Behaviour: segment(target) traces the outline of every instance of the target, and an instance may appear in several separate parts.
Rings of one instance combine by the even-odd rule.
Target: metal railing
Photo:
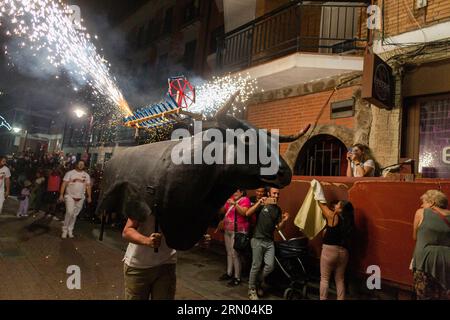
[[[225,34],[222,38],[218,39],[217,62],[219,68],[231,70],[244,68],[296,52],[339,53],[353,54],[363,50],[367,43],[367,4],[361,3],[303,3],[303,1],[296,1],[283,6],[240,27]]]

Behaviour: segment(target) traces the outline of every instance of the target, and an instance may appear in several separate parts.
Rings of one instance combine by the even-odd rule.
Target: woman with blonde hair
[[[412,263],[412,267],[414,274],[414,283],[417,299],[423,300],[430,299],[442,299],[446,300],[450,299],[450,210],[447,210],[448,204],[448,199],[446,195],[440,191],[436,190],[429,190],[420,197],[422,203],[421,208],[416,211],[413,224],[413,238],[416,242]]]

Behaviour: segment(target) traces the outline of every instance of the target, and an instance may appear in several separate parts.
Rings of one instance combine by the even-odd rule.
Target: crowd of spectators
[[[11,196],[17,197],[19,201],[23,188],[30,189],[28,214],[44,213],[53,216],[55,220],[61,220],[64,215],[64,203],[58,203],[59,190],[65,173],[73,169],[78,159],[76,155],[62,152],[44,153],[38,154],[28,151],[7,156],[7,166],[10,170],[11,174]],[[95,215],[95,211],[100,191],[100,184],[103,174],[102,167],[98,165],[94,167],[90,166],[88,172],[91,178],[92,190],[92,204],[86,204],[80,214],[80,218],[91,221],[98,224],[101,220]],[[115,226],[121,227],[123,223],[109,218],[106,223]]]

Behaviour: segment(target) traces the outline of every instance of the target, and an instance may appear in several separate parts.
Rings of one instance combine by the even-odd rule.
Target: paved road
[[[77,221],[74,239],[60,239],[61,222],[45,218],[43,214],[31,217],[19,219],[14,216],[18,203],[12,199],[8,199],[0,216],[0,273],[2,280],[0,284],[0,299],[103,299],[108,300],[123,299],[122,257],[127,244],[120,238],[120,231],[107,229],[103,243],[98,241],[99,226],[85,221]],[[230,288],[217,280],[224,270],[226,260],[222,245],[208,249],[196,247],[186,252],[180,252],[177,269],[177,290],[176,299],[212,299],[216,300],[247,299],[247,283],[243,282],[240,287]],[[70,265],[78,265],[81,271],[81,290],[68,290],[66,282],[69,276],[66,271]],[[271,299],[277,299],[277,297],[267,297]]]

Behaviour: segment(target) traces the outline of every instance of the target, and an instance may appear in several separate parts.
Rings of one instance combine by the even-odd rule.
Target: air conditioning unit
[[[416,0],[416,9],[420,9],[426,7],[427,5],[427,0]]]

